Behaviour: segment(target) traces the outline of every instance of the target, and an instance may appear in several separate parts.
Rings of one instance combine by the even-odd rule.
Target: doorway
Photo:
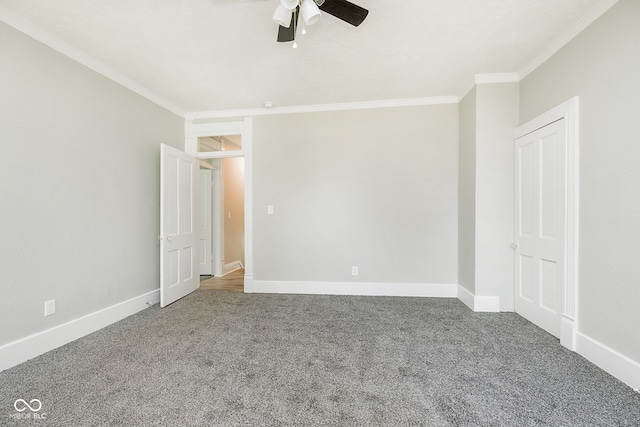
[[[199,239],[198,254],[200,261],[200,275],[220,277],[244,269],[245,258],[244,237],[245,232],[244,213],[244,157],[228,157],[225,158],[200,159],[199,216]],[[241,146],[241,135],[198,137],[198,145],[200,150],[215,145],[235,151],[239,151]]]
[[[216,290],[238,292],[244,292],[244,269],[240,269],[232,272],[220,277],[216,277],[204,278],[200,283],[200,290]]]
[[[206,176],[210,175],[210,192],[205,188],[200,188],[199,216],[204,233],[198,247],[198,253],[201,264],[201,274],[209,274],[218,277],[233,273],[234,277],[243,272],[244,292],[252,292],[253,273],[252,252],[252,165],[251,156],[252,134],[252,121],[250,117],[238,122],[212,123],[195,123],[187,120],[186,131],[185,151],[198,159],[202,175],[200,187],[209,185]],[[206,223],[210,218],[211,224],[209,232]],[[211,214],[205,212],[210,206]],[[206,254],[209,247],[210,255]],[[208,194],[211,200],[207,202]]]

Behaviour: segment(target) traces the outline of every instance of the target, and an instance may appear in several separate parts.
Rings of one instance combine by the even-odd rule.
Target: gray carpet
[[[0,425],[89,426],[93,425],[128,426],[341,425],[350,426],[399,425],[454,426],[640,426],[640,395],[576,354],[561,347],[557,340],[513,313],[491,314],[473,313],[456,299],[265,295],[228,292],[197,291],[165,309],[154,306],[109,327],[0,374]],[[41,400],[44,420],[10,418],[16,398]]]

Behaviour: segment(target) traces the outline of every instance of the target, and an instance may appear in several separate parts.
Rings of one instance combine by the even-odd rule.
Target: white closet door
[[[515,267],[516,277],[515,308],[516,312],[555,336],[560,337],[561,318],[563,307],[566,276],[566,143],[565,120],[563,119],[516,139],[516,233],[517,243]]]

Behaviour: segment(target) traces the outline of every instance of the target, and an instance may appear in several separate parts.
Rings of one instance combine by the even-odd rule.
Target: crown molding
[[[440,96],[438,97],[416,98],[389,100],[370,101],[346,103],[326,104],[306,105],[282,107],[263,108],[191,112],[187,112],[185,115],[186,120],[244,117],[285,114],[337,111],[384,108],[414,106],[439,105],[442,104],[457,104],[460,99],[456,96]]]
[[[465,84],[466,82],[465,88],[462,93],[459,97],[460,100],[464,99],[471,91],[475,87],[480,84],[512,83],[517,83],[520,81],[518,73],[493,73],[491,74],[474,74],[473,79],[466,79]]]
[[[474,80],[475,84],[483,84],[506,83],[515,83],[519,82],[519,77],[518,73],[496,73],[492,74],[474,74]]]
[[[618,2],[620,0],[603,0],[597,5],[586,15],[564,33],[557,39],[553,43],[518,72],[519,80],[523,79],[550,58],[570,41]]]
[[[183,110],[137,83],[131,80],[108,67],[99,61],[82,52],[34,24],[15,14],[4,7],[0,5],[0,20],[8,25],[34,39],[109,79],[173,113],[183,118],[186,114]]]

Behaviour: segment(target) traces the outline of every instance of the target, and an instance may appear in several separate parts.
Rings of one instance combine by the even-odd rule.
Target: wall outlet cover
[[[46,317],[55,314],[56,310],[55,305],[55,300],[49,300],[44,303],[44,316]]]

